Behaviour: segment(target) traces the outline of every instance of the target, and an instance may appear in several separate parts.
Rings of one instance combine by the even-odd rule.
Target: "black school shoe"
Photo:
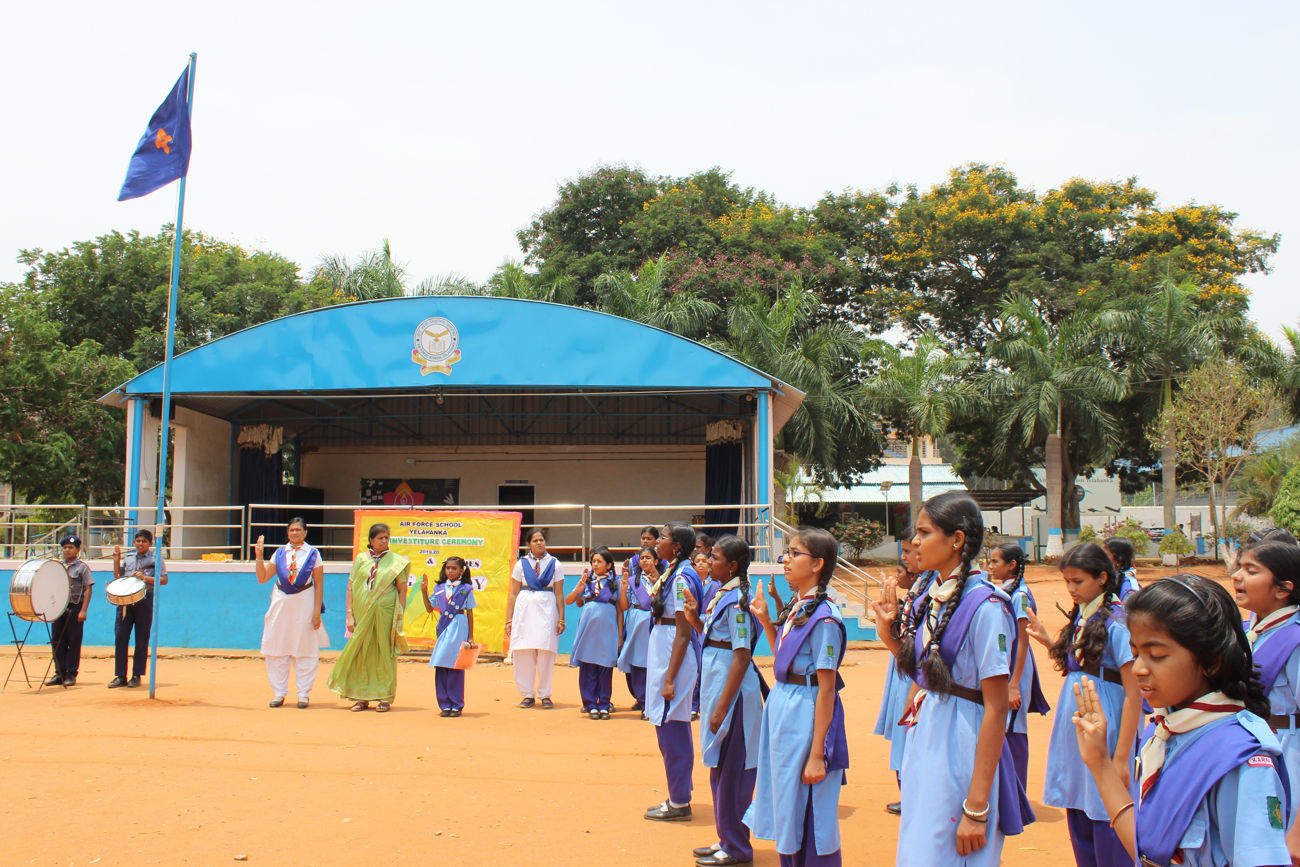
[[[697,847],[692,851],[692,855],[696,858],[707,858],[712,857],[715,853],[719,851],[721,847],[717,844],[711,844],[713,845],[702,847]]]
[[[63,685],[65,680],[62,675],[56,674],[46,681],[44,685],[47,686],[59,686]]]
[[[691,819],[691,808],[690,804],[680,807],[673,807],[666,801],[646,809],[644,818],[648,820],[661,821],[685,821]]]
[[[116,676],[107,684],[108,688],[118,688],[127,686],[127,681],[125,677],[120,676]]]
[[[750,861],[743,861],[728,854],[726,856],[720,852],[714,855],[697,858],[696,863],[699,867],[729,867],[733,865],[753,863]]]
[[[140,676],[134,676],[128,681],[127,686],[131,688],[138,688],[141,684],[141,680]]]
[[[893,802],[887,804],[885,808],[887,812],[893,815],[901,815],[901,802]]]

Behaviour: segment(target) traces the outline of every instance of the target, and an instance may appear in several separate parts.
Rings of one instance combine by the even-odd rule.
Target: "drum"
[[[147,589],[145,580],[131,576],[125,576],[111,581],[106,588],[106,594],[109,602],[115,605],[122,606],[133,604],[145,598]]]
[[[10,584],[9,596],[11,608],[22,620],[52,622],[64,613],[70,600],[71,584],[66,567],[58,560],[34,560],[25,561],[13,574]]]

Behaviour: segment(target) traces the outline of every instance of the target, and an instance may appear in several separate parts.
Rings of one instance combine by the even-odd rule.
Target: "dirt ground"
[[[664,775],[651,726],[623,709],[607,724],[578,715],[576,668],[557,667],[554,711],[519,710],[510,666],[482,663],[467,678],[467,711],[459,720],[438,717],[432,669],[413,659],[400,665],[397,699],[390,714],[350,713],[325,686],[332,656],[322,664],[310,709],[272,708],[262,661],[257,654],[175,651],[161,659],[156,701],[142,689],[106,690],[112,671],[111,649],[88,647],[75,688],[27,689],[20,676],[0,696],[0,838],[4,865],[172,864],[185,863],[340,864],[432,858],[446,863],[687,865],[692,847],[714,842],[707,769],[696,765],[693,821],[658,825],[641,819],[644,808],[665,798]],[[839,805],[845,865],[893,864],[898,820],[882,808],[897,795],[885,740],[870,734],[877,714],[887,656],[878,645],[864,644],[849,651],[843,671],[852,763]],[[1031,717],[1030,793],[1040,820],[1005,845],[1003,864],[1071,863],[1063,811],[1041,806],[1042,776],[1051,718]],[[1056,570],[1042,567],[1029,573],[1045,622],[1054,630],[1065,620],[1053,607],[1066,601]],[[1061,681],[1035,645],[1045,690],[1053,701]],[[773,844],[757,840],[755,865],[777,865]],[[613,702],[625,710],[632,701],[618,678]],[[23,655],[43,672],[48,655]],[[1200,573],[1221,579],[1222,568],[1198,567]],[[1143,581],[1169,570],[1143,570]],[[12,651],[0,660],[9,670]]]

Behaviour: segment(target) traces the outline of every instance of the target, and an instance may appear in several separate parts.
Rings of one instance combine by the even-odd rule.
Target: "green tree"
[[[1296,464],[1287,473],[1279,489],[1270,514],[1276,526],[1281,527],[1300,537],[1300,464]]]
[[[131,362],[105,353],[100,345],[54,323],[29,288],[0,286],[0,431],[0,477],[30,502],[115,502],[121,496],[125,445],[120,411],[98,404],[96,399],[136,373]],[[64,340],[76,340],[70,347]]]
[[[1001,413],[994,418],[995,440],[1003,449],[1019,444],[1043,443],[1049,531],[1048,555],[1063,554],[1062,529],[1079,527],[1075,483],[1079,473],[1111,459],[1120,429],[1111,408],[1127,394],[1127,381],[1104,354],[1092,315],[1080,311],[1057,322],[1048,319],[1033,300],[1018,294],[1005,299],[999,314],[1004,328],[989,350],[1000,367],[990,372],[988,379],[991,394],[1000,399]]]
[[[1282,483],[1290,468],[1300,461],[1300,436],[1292,436],[1279,445],[1251,456],[1242,467],[1233,486],[1236,491],[1236,504],[1229,518],[1237,518],[1243,513],[1259,518],[1267,517],[1276,499]]]
[[[692,290],[671,291],[667,281],[667,264],[664,256],[646,263],[636,272],[619,272],[603,275],[596,280],[596,287],[601,299],[601,309],[605,312],[637,321],[690,338],[695,338],[704,334],[713,320],[721,314],[721,307],[701,297]]]
[[[354,264],[347,257],[339,256],[326,257],[312,272],[311,285],[326,289],[341,301],[365,301],[406,295],[406,270],[393,259],[388,239],[384,239],[381,250],[364,252]]]
[[[867,382],[866,389],[888,426],[910,440],[909,484],[910,518],[914,527],[922,504],[922,468],[920,454],[922,439],[927,436],[937,439],[945,435],[955,415],[977,409],[983,402],[975,385],[967,376],[974,361],[968,354],[948,352],[935,334],[923,333],[908,354],[893,346],[882,347],[878,372]]]

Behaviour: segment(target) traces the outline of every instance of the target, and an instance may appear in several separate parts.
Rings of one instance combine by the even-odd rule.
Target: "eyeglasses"
[[[802,551],[795,549],[789,549],[786,553],[782,561],[782,562],[800,556],[807,556],[813,559],[813,556],[810,552]]]

